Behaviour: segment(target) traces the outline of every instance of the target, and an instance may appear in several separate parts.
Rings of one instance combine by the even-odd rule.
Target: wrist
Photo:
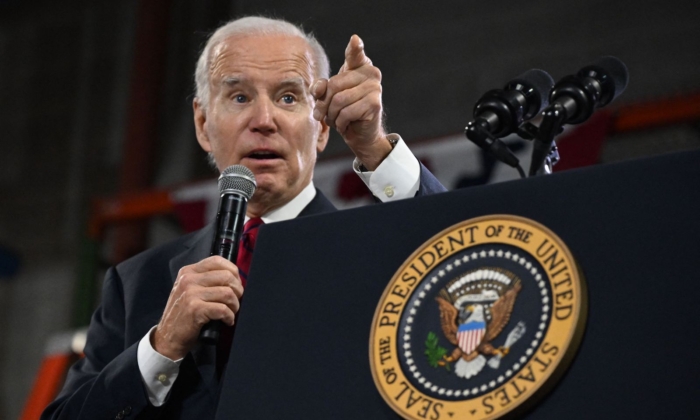
[[[186,353],[182,354],[175,349],[171,348],[168,344],[168,340],[163,336],[159,333],[159,329],[157,326],[151,333],[150,338],[150,342],[152,347],[156,352],[165,357],[173,361],[178,360],[183,358]]]
[[[360,163],[360,171],[374,171],[392,151],[400,137],[396,134],[389,134],[383,136],[378,139],[366,150],[360,150],[355,152],[357,158]]]

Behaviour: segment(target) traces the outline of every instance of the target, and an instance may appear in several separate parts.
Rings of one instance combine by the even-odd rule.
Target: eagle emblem
[[[455,348],[449,355],[445,354],[438,363],[441,367],[454,362],[454,371],[457,376],[468,379],[478,374],[487,363],[487,357],[491,357],[488,363],[491,368],[498,368],[501,359],[508,354],[510,347],[525,333],[525,324],[521,322],[509,333],[504,346],[494,347],[492,343],[501,333],[508,323],[517,297],[522,287],[520,279],[509,271],[499,268],[481,268],[469,272],[449,282],[439,293],[436,299],[439,306],[441,326],[444,335]]]

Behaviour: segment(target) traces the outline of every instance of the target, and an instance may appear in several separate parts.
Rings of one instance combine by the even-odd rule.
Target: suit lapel
[[[194,264],[209,256],[214,233],[214,225],[210,224],[192,237],[190,240],[185,243],[185,250],[170,260],[169,265],[172,281],[175,282],[179,270],[184,266]],[[210,345],[204,345],[198,343],[191,352],[195,364],[203,381],[208,389],[213,393],[217,394],[218,384],[216,378],[216,346]]]
[[[185,250],[171,259],[169,263],[171,278],[174,284],[179,270],[184,266],[194,264],[209,256],[214,233],[214,227],[211,223],[192,236],[193,237],[184,244]]]
[[[334,205],[330,202],[320,190],[316,189],[316,195],[312,200],[300,213],[297,217],[302,217],[324,213],[332,212],[337,210]]]

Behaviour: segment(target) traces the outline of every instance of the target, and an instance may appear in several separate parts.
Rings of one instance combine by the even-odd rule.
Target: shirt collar
[[[298,195],[289,202],[282,206],[265,214],[261,217],[264,223],[268,224],[292,219],[298,216],[305,207],[312,201],[316,194],[316,190],[312,180]],[[247,215],[244,220],[247,222],[249,218]]]

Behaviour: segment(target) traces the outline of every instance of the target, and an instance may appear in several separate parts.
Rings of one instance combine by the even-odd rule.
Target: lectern
[[[261,230],[218,408],[217,418],[274,419],[391,419],[399,417],[377,390],[370,366],[370,337],[375,311],[390,280],[409,257],[434,235],[463,221],[490,215],[511,215],[535,221],[560,237],[580,266],[588,289],[586,327],[575,357],[554,387],[520,416],[541,419],[640,418],[700,418],[700,269],[700,150],[646,159],[593,167],[556,174],[367,207],[269,225]],[[452,417],[443,411],[438,418],[471,418],[469,413],[453,413]],[[429,410],[424,418],[436,418],[436,413]]]

